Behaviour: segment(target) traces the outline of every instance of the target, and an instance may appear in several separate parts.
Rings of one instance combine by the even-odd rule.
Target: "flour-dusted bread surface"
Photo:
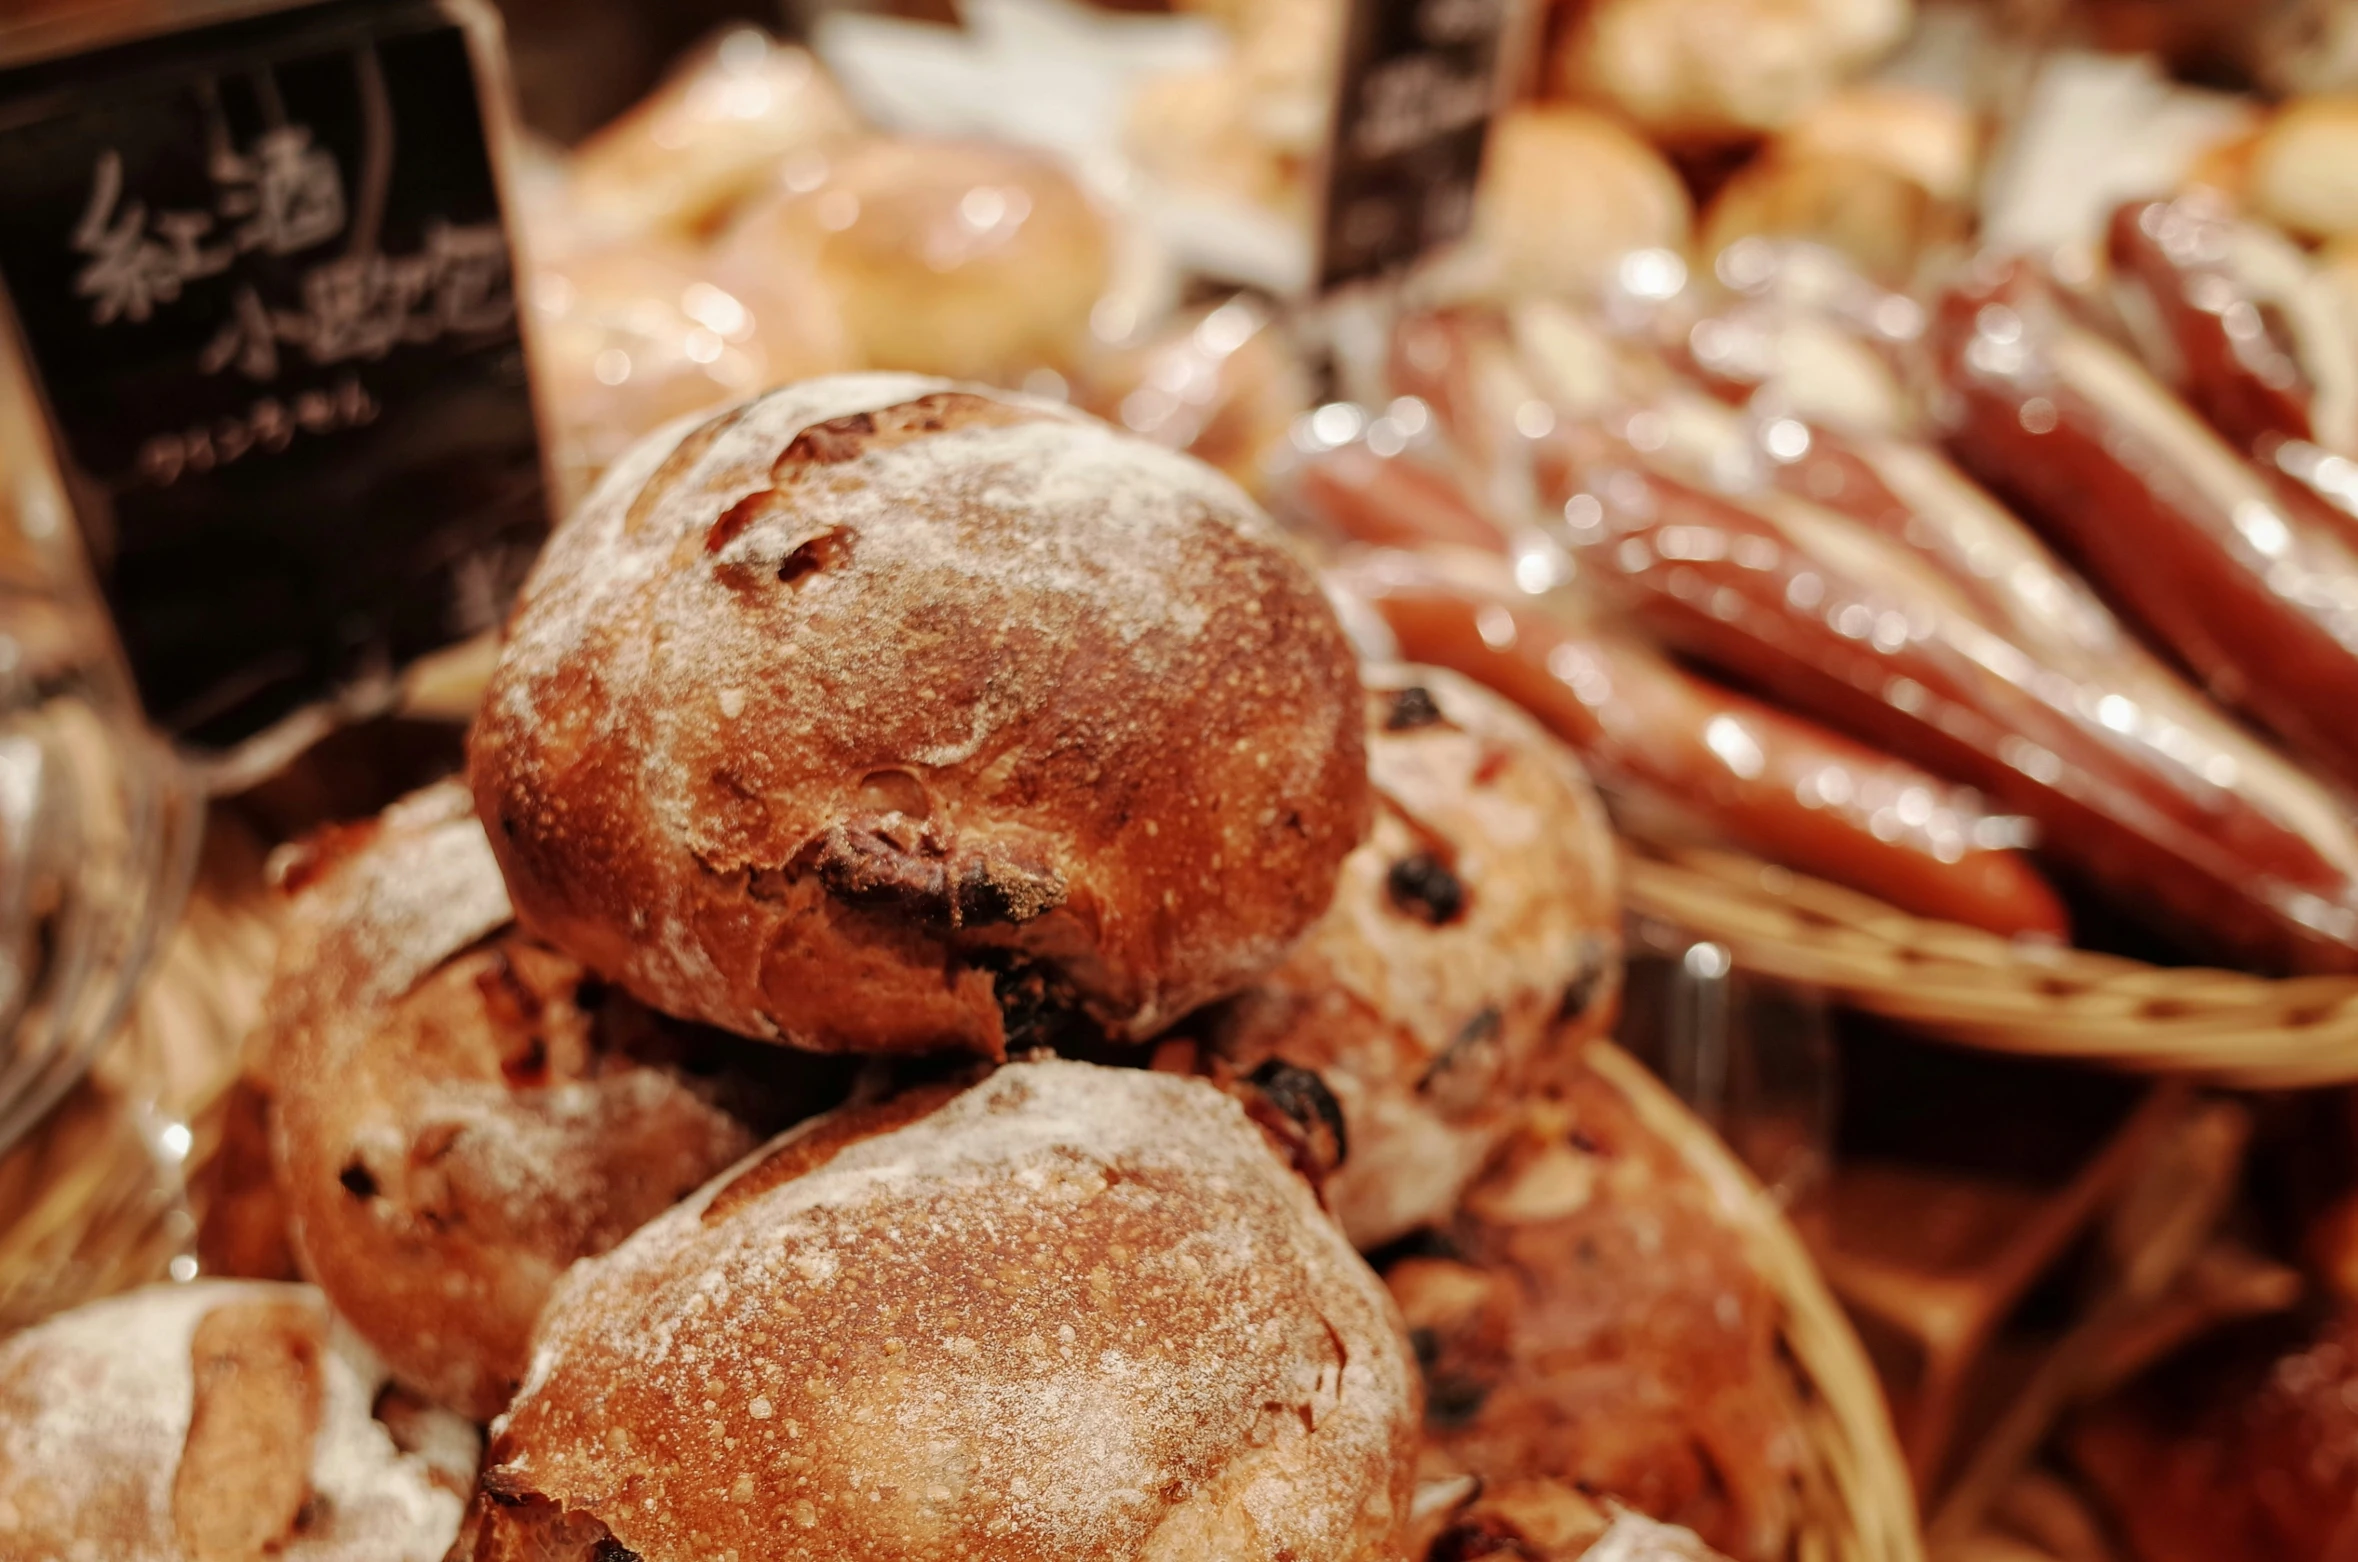
[[[539,1333],[528,1384],[496,1434],[469,1558],[591,1559],[615,1544],[651,1562],[758,1556],[768,1562],[1134,1562],[1352,1562],[1394,1557],[1412,1485],[1417,1407],[1414,1363],[1382,1288],[1235,1102],[1201,1080],[1046,1060],[1006,1066],[976,1085],[838,1115],[798,1130],[563,1282]]]
[[[821,1051],[903,1051],[950,1046],[996,1055],[1043,1013],[1083,1012],[1116,1036],[1141,1036],[1266,971],[1321,910],[1368,814],[1357,684],[1343,635],[1315,582],[1248,498],[1213,470],[1057,406],[900,375],[825,378],[774,392],[626,457],[553,541],[528,585],[471,744],[475,793],[524,925],[666,1012]]]
[[[1346,1127],[1347,1155],[1324,1185],[1330,1206],[1356,1244],[1369,1248],[1446,1217],[1532,1095],[1612,1023],[1621,975],[1614,843],[1601,805],[1575,756],[1510,702],[1443,669],[1369,669],[1365,702],[1375,827],[1346,863],[1332,908],[1270,976],[1208,1018],[1215,1048],[1242,1070],[1274,1058],[1318,1074],[1334,1094]]]
[[[385,1375],[364,1345],[331,1319],[322,1295],[308,1286],[206,1281],[148,1288],[77,1309],[0,1343],[0,1556],[15,1562],[211,1562],[267,1556],[285,1562],[439,1562],[457,1530],[476,1434],[454,1416],[435,1411],[408,1416],[400,1435],[371,1415]]]
[[[482,1421],[504,1408],[523,1372],[531,1328],[557,1275],[578,1257],[605,1250],[794,1119],[832,1103],[837,1066],[654,1016],[516,928],[466,787],[447,782],[409,796],[372,821],[334,831],[296,862],[288,939],[266,1003],[260,1066],[270,1111],[271,1157],[298,1262],[411,1389]]]

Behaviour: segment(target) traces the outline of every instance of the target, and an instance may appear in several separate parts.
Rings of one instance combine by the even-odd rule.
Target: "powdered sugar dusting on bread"
[[[183,1562],[172,1519],[172,1487],[193,1411],[192,1343],[199,1322],[216,1307],[248,1301],[302,1300],[325,1311],[325,1301],[310,1287],[208,1280],[184,1286],[153,1286],[61,1315],[0,1345],[0,1536],[90,1548],[109,1562]],[[384,1374],[348,1332],[335,1330],[323,1360],[323,1413],[310,1468],[317,1516],[298,1538],[274,1553],[290,1562],[438,1562],[456,1534],[459,1498],[436,1484],[424,1461],[399,1452],[370,1411]]]
[[[876,960],[854,999],[821,999],[821,984],[784,969],[830,929],[779,880],[821,834],[876,811],[864,788],[883,772],[923,791],[939,861],[994,850],[1064,884],[1072,910],[1011,935],[1013,949],[1048,958],[1101,1020],[1142,1035],[1265,968],[1317,910],[1365,816],[1349,651],[1315,581],[1248,497],[1216,471],[1057,405],[907,376],[848,376],[778,390],[633,456],[554,539],[527,587],[471,746],[471,777],[523,921],[657,1007],[747,1033],[825,1047],[996,1046],[988,1001],[945,1017],[939,995],[955,953],[924,933],[895,984],[870,938],[846,958]]]
[[[1156,1556],[1183,1537],[1262,1526],[1255,1554],[1339,1562],[1382,1556],[1404,1507],[1414,1428],[1414,1371],[1376,1281],[1234,1103],[1200,1081],[1056,1061],[1011,1065],[909,1127],[854,1143],[817,1169],[704,1218],[732,1172],[607,1255],[575,1267],[544,1318],[531,1374],[494,1450],[513,1478],[600,1517],[622,1543],[654,1560],[724,1553],[731,1544],[779,1557],[948,1558],[991,1536],[996,1555],[1072,1558]],[[652,1507],[602,1501],[626,1480]]]
[[[1345,862],[1332,906],[1267,978],[1220,1011],[1213,1040],[1241,1068],[1275,1056],[1320,1074],[1342,1104],[1353,1152],[1327,1184],[1328,1202],[1358,1246],[1372,1248],[1446,1216],[1548,1069],[1610,1023],[1620,968],[1614,843],[1603,810],[1575,755],[1507,700],[1451,672],[1419,667],[1367,668],[1370,778],[1380,804],[1374,831]],[[1439,925],[1402,905],[1390,882],[1396,866],[1422,854],[1443,864],[1459,892],[1460,906]],[[1411,720],[1394,720],[1410,690]]]
[[[452,781],[427,787],[389,807],[379,820],[382,831],[407,838],[400,852],[359,851],[313,890],[312,920],[333,926],[362,957],[354,964],[366,973],[348,999],[354,1004],[379,1004],[401,996],[449,957],[513,920],[513,913],[495,861],[474,814],[472,798],[462,784]]]

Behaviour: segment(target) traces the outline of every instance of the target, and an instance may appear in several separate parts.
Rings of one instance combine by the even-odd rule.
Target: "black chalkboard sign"
[[[1382,275],[1463,234],[1468,228],[1487,132],[1502,95],[1502,66],[1518,0],[1350,0],[1325,180],[1317,274],[1320,291]]]
[[[540,457],[519,332],[515,282],[471,25],[437,0],[328,0],[0,66],[0,281],[37,380],[89,550],[151,719],[195,751],[225,751],[307,705],[375,685],[418,656],[496,623],[546,529]]]

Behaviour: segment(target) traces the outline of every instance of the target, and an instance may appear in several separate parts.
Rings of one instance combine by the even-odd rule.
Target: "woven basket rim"
[[[1807,1423],[1831,1486],[1804,1521],[1818,1533],[1806,1537],[1798,1555],[1838,1562],[1925,1562],[1914,1492],[1880,1385],[1859,1338],[1801,1239],[1756,1179],[1714,1132],[1636,1060],[1608,1041],[1589,1042],[1582,1056],[1596,1074],[1622,1095],[1645,1126],[1671,1146],[1709,1189],[1731,1228],[1742,1234],[1752,1263],[1782,1303],[1781,1330],[1785,1344],[1815,1397]]]
[[[2358,1081],[2358,975],[2275,978],[2204,967],[2158,967],[2128,958],[2017,940],[1963,925],[1916,917],[1869,896],[1732,851],[1642,843],[1623,838],[1624,901],[1631,908],[1727,946],[1738,963],[1763,975],[1819,986],[1844,1003],[1959,1043],[2003,1052],[2074,1059],[2140,1073],[2185,1074],[2248,1088],[2286,1088]]]

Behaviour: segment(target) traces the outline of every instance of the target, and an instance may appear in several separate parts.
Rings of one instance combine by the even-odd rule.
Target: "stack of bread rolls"
[[[65,1316],[0,1347],[0,1556],[694,1562],[767,1559],[1376,1559],[1789,1554],[1794,1398],[1758,1289],[1663,1147],[1595,1091],[1581,1058],[1615,1012],[1620,958],[1609,836],[1578,761],[1514,706],[1445,672],[1358,664],[1332,607],[1271,522],[1215,471],[1055,404],[904,375],[857,375],[783,388],[634,449],[558,533],[525,591],[470,741],[469,771],[285,857],[292,924],[247,1082],[300,1284],[207,1279]]]

